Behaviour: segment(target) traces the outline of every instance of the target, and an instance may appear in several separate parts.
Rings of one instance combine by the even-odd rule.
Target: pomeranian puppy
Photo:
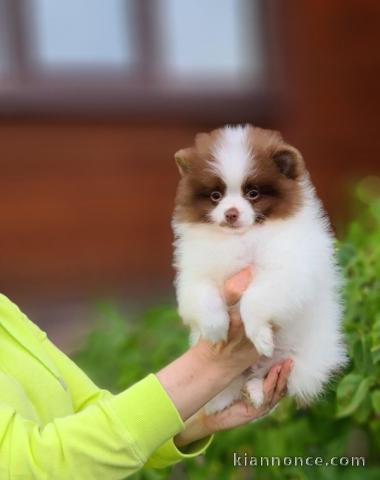
[[[263,379],[272,365],[286,358],[293,359],[293,367],[288,383],[288,392],[302,404],[308,403],[318,395],[334,371],[345,364],[346,357],[340,325],[341,319],[341,305],[339,296],[340,278],[334,257],[334,239],[327,219],[310,179],[300,152],[285,142],[279,133],[247,125],[243,126],[229,126],[196,136],[194,146],[177,151],[175,157],[181,176],[177,192],[173,220],[177,298],[180,316],[191,329],[191,344],[202,337],[212,342],[226,341],[229,327],[229,315],[223,296],[223,286],[226,279],[249,265],[253,270],[252,280],[239,302],[240,313],[247,337],[252,341],[261,357],[260,361],[211,401],[205,408],[210,413],[221,410],[246,394],[257,407],[263,403]]]

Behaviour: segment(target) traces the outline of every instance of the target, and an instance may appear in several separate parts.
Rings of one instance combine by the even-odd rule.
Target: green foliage
[[[297,409],[292,400],[286,398],[271,415],[250,425],[219,434],[208,450],[206,458],[198,458],[175,467],[174,472],[145,470],[134,478],[151,479],[177,478],[190,480],[215,479],[303,480],[363,479],[380,479],[380,244],[380,180],[371,178],[359,183],[356,193],[358,203],[356,219],[350,223],[338,244],[338,257],[345,279],[344,293],[345,317],[344,323],[350,363],[343,375],[333,381],[322,399],[306,410]],[[116,392],[132,384],[150,372],[156,371],[187,349],[187,335],[172,305],[156,307],[134,318],[127,318],[120,307],[109,303],[100,303],[99,310],[102,320],[99,325],[88,337],[82,349],[75,357],[76,362],[100,385]],[[233,467],[233,452],[245,453],[249,456],[304,456],[321,456],[326,460],[338,456],[366,456],[367,467],[251,467],[247,469]]]

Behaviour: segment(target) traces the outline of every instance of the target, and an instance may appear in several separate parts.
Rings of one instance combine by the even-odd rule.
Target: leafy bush
[[[346,280],[344,290],[346,338],[351,361],[343,376],[333,381],[323,398],[306,410],[297,409],[291,399],[285,399],[271,415],[255,423],[227,432],[220,433],[208,450],[206,458],[198,458],[175,467],[173,471],[143,471],[134,478],[237,479],[255,478],[264,480],[289,479],[371,479],[380,478],[380,252],[380,180],[367,178],[357,188],[358,209],[356,219],[350,223],[338,244],[338,257]],[[166,305],[151,309],[135,318],[126,318],[121,308],[112,303],[99,303],[100,324],[88,337],[80,352],[73,358],[97,383],[116,392],[127,387],[150,372],[155,372],[187,348],[187,334],[180,321],[173,305]],[[318,456],[328,459],[339,456],[365,456],[367,467],[259,467],[233,468],[233,452],[245,453],[249,456],[303,456]]]

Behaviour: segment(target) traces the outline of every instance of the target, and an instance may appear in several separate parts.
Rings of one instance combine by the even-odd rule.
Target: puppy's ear
[[[190,148],[186,148],[178,151],[174,155],[177,166],[181,175],[182,176],[189,172],[191,170],[190,159]]]
[[[197,149],[200,153],[207,153],[209,149],[211,140],[211,137],[209,133],[198,133],[195,137],[195,145]]]
[[[300,176],[305,171],[304,162],[302,156],[298,150],[290,145],[284,144],[273,155],[273,159],[280,173],[286,177],[290,179],[294,180]]]

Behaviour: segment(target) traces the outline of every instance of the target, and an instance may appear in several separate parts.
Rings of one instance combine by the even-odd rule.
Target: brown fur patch
[[[213,163],[214,159],[210,153],[213,144],[219,134],[219,130],[215,130],[209,133],[201,133],[196,135],[194,146],[178,151],[175,156],[177,163],[181,163],[185,168],[180,168],[182,176],[178,186],[176,197],[175,220],[181,222],[209,222],[207,214],[216,206],[210,198],[211,191],[218,190],[224,193],[226,187],[224,183],[209,167],[209,162]]]
[[[293,147],[284,142],[279,132],[257,128],[249,126],[249,138],[254,154],[254,167],[251,175],[247,177],[243,190],[251,185],[257,186],[260,192],[260,196],[258,200],[253,201],[255,212],[257,212],[261,220],[269,218],[285,218],[290,216],[299,208],[301,201],[301,190],[299,180],[305,172],[304,162],[300,153]]]
[[[248,136],[254,156],[251,172],[247,176],[242,187],[242,194],[246,193],[251,189],[257,187],[260,193],[258,198],[250,201],[256,214],[256,221],[260,223],[270,218],[285,218],[293,214],[301,204],[301,190],[299,180],[305,171],[303,160],[299,152],[293,147],[285,143],[278,132],[248,126]],[[176,160],[182,175],[177,191],[174,217],[176,222],[209,222],[208,214],[216,205],[210,198],[211,191],[217,190],[224,194],[226,186],[223,181],[210,169],[209,164],[215,161],[210,152],[220,133],[220,129],[196,135],[194,146],[179,151],[176,155]]]

